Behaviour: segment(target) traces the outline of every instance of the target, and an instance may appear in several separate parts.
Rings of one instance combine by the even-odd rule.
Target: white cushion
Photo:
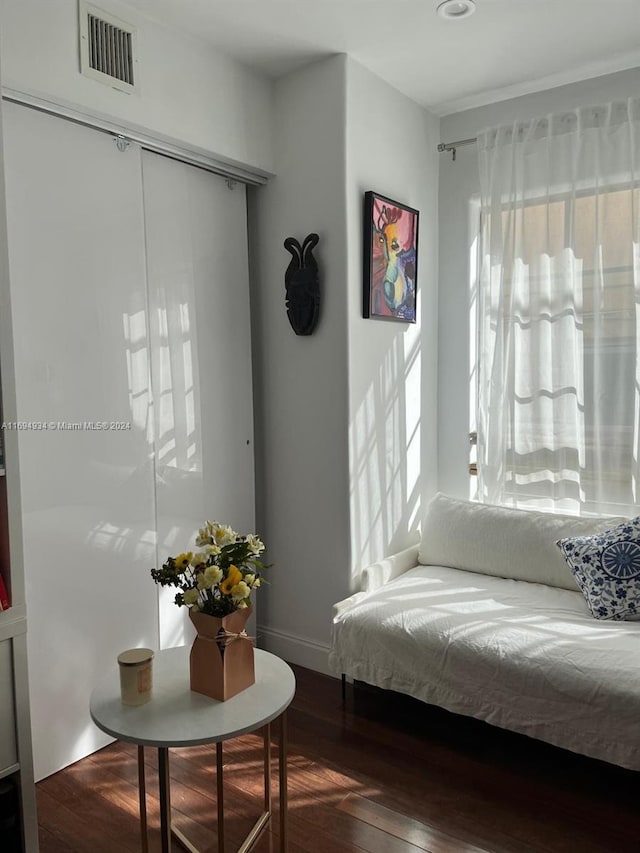
[[[608,529],[626,519],[606,517],[593,517],[585,518],[482,504],[437,494],[428,505],[424,521],[418,560],[421,565],[440,565],[495,576],[545,584],[575,591],[578,586],[555,542],[561,538],[592,535]]]

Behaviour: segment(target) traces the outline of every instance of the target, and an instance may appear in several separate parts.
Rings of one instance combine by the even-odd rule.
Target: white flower
[[[261,582],[259,577],[256,577],[256,575],[251,573],[245,575],[244,580],[249,587],[254,588],[258,588]]]
[[[208,554],[204,552],[196,552],[192,558],[190,562],[192,567],[196,568],[205,564],[208,562]]]
[[[249,548],[252,554],[257,555],[261,553],[265,548],[264,544],[260,538],[255,534],[251,534],[246,537]]]
[[[214,544],[210,544],[205,546],[205,553],[208,555],[213,555],[215,556],[221,553],[221,546]]]
[[[213,544],[223,547],[234,542],[235,542],[237,534],[229,525],[222,525],[215,522],[211,524],[211,540]]]
[[[207,524],[203,529],[199,529],[195,542],[198,547],[202,547],[203,546],[211,543],[211,532],[208,526],[209,522]]]
[[[241,600],[237,605],[237,609],[244,609],[248,607],[246,600]]]
[[[250,587],[243,581],[241,581],[233,587],[232,587],[231,591],[231,595],[234,602],[239,602],[249,597],[250,595]]]

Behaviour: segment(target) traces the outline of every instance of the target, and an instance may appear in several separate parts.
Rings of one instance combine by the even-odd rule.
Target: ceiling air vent
[[[86,76],[126,92],[136,91],[135,79],[136,63],[135,55],[136,45],[136,28],[82,0],[79,0],[81,73]]]

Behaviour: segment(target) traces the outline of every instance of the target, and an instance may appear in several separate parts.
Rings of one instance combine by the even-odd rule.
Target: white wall
[[[410,544],[415,539],[425,500],[435,491],[437,475],[436,435],[437,357],[437,195],[439,120],[353,60],[347,63],[347,156],[349,276],[348,316],[349,348],[349,419],[352,574],[356,574],[363,566]],[[362,318],[362,263],[363,195],[369,189],[419,209],[418,276],[418,317],[417,324]]]
[[[438,120],[350,59],[337,55],[278,81],[275,91],[275,177],[266,187],[253,190],[254,212],[250,230],[254,252],[252,307],[254,313],[257,447],[257,525],[267,544],[273,585],[260,593],[258,609],[262,645],[295,662],[325,671],[332,621],[332,605],[352,591],[354,574],[366,563],[414,540],[423,497],[435,489],[437,156]],[[362,319],[362,202],[366,189],[374,189],[420,209],[419,320],[415,325]],[[286,317],[284,275],[290,257],[281,245],[287,235],[301,239],[314,230],[321,236],[315,255],[320,265],[322,297],[319,325],[311,337],[295,337]],[[395,127],[399,141],[392,147],[387,127]]]
[[[251,191],[254,209],[250,229],[250,250],[252,257],[252,311],[254,326],[254,381],[255,387],[257,528],[267,545],[271,585],[260,590],[258,597],[259,644],[294,661],[322,670],[325,665],[332,604],[348,589],[349,537],[347,297],[346,145],[345,134],[345,58],[340,56],[317,63],[282,79],[276,84],[274,110],[276,176],[266,186]],[[284,274],[291,257],[282,244],[287,236],[300,240],[313,231],[321,237],[314,254],[320,266],[321,302],[318,326],[312,336],[296,336],[286,316]]]
[[[469,258],[473,235],[469,222],[470,199],[480,194],[475,145],[458,148],[456,161],[452,161],[450,154],[440,154],[439,217],[440,222],[439,273],[439,359],[438,432],[439,487],[443,492],[462,497],[469,496],[470,480],[468,473],[469,450],[468,437],[470,420],[469,403]],[[441,119],[441,141],[447,142],[474,137],[481,129],[511,121],[574,108],[582,105],[597,104],[637,95],[640,85],[640,68],[637,68],[489,105],[449,116]]]
[[[64,102],[117,119],[131,127],[142,128],[215,154],[221,158],[271,172],[273,161],[271,138],[271,83],[195,38],[172,31],[111,0],[97,0],[97,6],[138,27],[138,40],[140,93],[124,93],[81,75],[79,70],[78,17],[78,0],[0,0],[0,39],[3,86]]]

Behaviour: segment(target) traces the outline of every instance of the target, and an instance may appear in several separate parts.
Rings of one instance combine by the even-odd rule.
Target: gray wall
[[[360,567],[414,541],[424,496],[434,492],[436,479],[436,411],[437,156],[438,120],[353,61],[338,55],[281,79],[275,86],[275,179],[251,194],[252,298],[256,400],[257,525],[268,546],[272,583],[257,603],[261,645],[297,663],[325,671],[332,620],[332,605],[352,592]],[[419,320],[415,325],[362,319],[362,202],[369,188],[420,209]],[[287,322],[284,300],[284,273],[290,257],[281,245],[287,235],[301,239],[314,230],[321,236],[315,253],[321,267],[322,304],[320,322],[312,337],[296,337]]]
[[[469,445],[468,436],[471,420],[469,401],[470,352],[469,303],[469,257],[473,250],[474,229],[471,224],[476,220],[470,208],[470,201],[480,193],[475,145],[458,149],[455,163],[449,154],[440,154],[439,215],[440,224],[439,269],[439,307],[438,311],[439,339],[438,437],[439,487],[443,492],[466,498],[476,485],[468,476]],[[441,141],[446,142],[473,137],[482,129],[518,119],[522,119],[591,104],[600,104],[637,95],[640,90],[640,68],[637,68],[508,100],[441,118]]]
[[[267,545],[271,583],[258,596],[259,643],[288,658],[322,670],[325,666],[332,604],[348,592],[349,538],[347,310],[347,264],[345,94],[345,57],[339,56],[318,63],[286,77],[275,84],[274,115],[275,177],[264,187],[252,192],[250,230],[255,395],[257,528]],[[314,253],[321,267],[322,302],[319,322],[313,336],[295,336],[286,316],[284,274],[291,257],[283,247],[284,238],[294,235],[300,242],[311,232],[319,233],[320,241]]]

